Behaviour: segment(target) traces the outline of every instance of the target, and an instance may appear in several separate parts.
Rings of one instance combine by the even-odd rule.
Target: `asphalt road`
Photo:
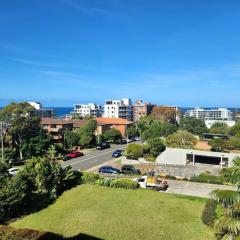
[[[122,145],[117,145],[111,144],[111,148],[110,148],[103,150],[94,150],[86,155],[81,157],[76,158],[69,160],[68,160],[62,164],[63,167],[70,166],[72,166],[73,171],[74,170],[78,170],[83,171],[91,168],[95,166],[99,165],[112,159],[113,159],[112,154],[113,151],[117,149],[125,149],[127,145],[126,144]]]

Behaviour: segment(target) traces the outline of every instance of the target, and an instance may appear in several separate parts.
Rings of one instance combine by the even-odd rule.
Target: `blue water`
[[[73,107],[47,107],[45,108],[53,109],[54,113],[54,116],[57,117],[65,117],[65,115],[66,115],[73,111]]]

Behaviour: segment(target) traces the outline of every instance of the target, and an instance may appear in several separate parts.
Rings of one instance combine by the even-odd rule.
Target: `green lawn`
[[[200,198],[188,197],[156,192],[148,190],[134,190],[116,189],[92,186],[88,185],[82,185],[64,193],[54,204],[39,212],[28,216],[13,223],[11,225],[18,228],[30,228],[40,230],[48,231],[64,235],[64,237],[70,237],[79,235],[81,233],[104,239],[116,239],[137,240],[146,239],[157,240],[161,239],[168,240],[209,240],[214,239],[212,232],[205,226],[201,222],[200,216],[205,200]]]

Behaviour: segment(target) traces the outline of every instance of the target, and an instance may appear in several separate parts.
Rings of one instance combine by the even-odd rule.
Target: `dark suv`
[[[134,166],[130,165],[123,165],[121,169],[121,172],[124,174],[141,174],[141,173],[140,169],[134,168]]]
[[[97,144],[96,148],[97,150],[101,150],[105,149],[110,148],[110,144],[107,142],[102,142],[98,144]]]

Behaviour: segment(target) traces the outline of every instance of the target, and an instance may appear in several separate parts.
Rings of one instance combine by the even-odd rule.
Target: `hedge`
[[[111,181],[110,186],[110,187],[115,188],[120,188],[131,189],[135,189],[139,188],[139,183],[136,182],[130,179],[125,179],[121,178],[123,179],[116,179]]]
[[[203,223],[210,227],[213,227],[214,222],[217,216],[216,211],[217,205],[217,201],[212,199],[209,199],[206,203],[204,209],[202,213],[202,217],[201,218]]]
[[[218,176],[212,175],[205,173],[203,173],[198,176],[191,177],[189,181],[194,182],[204,183],[217,184],[223,184],[225,180],[225,178],[221,176]]]
[[[100,178],[99,174],[92,173],[88,172],[83,172],[82,177],[82,183],[93,184],[95,183],[95,181],[100,179]]]
[[[94,185],[108,187],[110,187],[110,185],[112,181],[111,179],[102,178],[97,180],[94,182]]]

